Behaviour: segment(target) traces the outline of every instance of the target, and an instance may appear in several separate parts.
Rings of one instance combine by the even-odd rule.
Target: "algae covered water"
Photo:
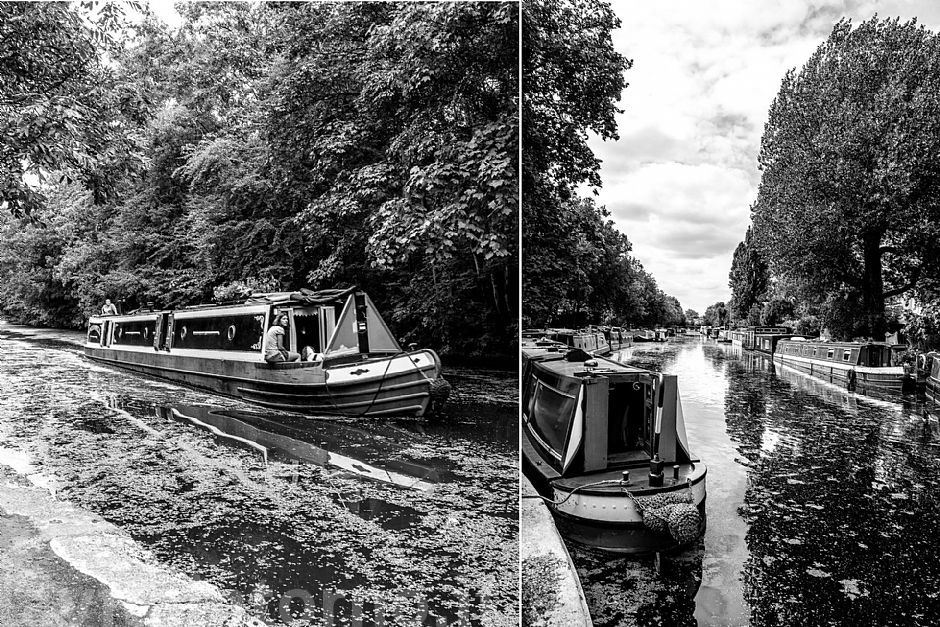
[[[618,359],[641,367],[677,374],[691,448],[707,465],[707,532],[696,547],[659,560],[614,558],[571,547],[596,625],[940,625],[940,438],[936,407],[910,395],[888,401],[854,394],[785,369],[774,369],[768,357],[702,339],[682,339],[664,344],[636,346],[615,355]]]
[[[515,625],[517,618],[518,543],[516,374],[467,370],[449,372],[455,394],[448,415],[439,420],[365,420],[287,415],[89,362],[82,355],[75,334],[0,327],[0,450],[23,455],[45,476],[56,496],[91,510],[124,529],[169,567],[211,582],[267,624],[311,625],[334,624]]]

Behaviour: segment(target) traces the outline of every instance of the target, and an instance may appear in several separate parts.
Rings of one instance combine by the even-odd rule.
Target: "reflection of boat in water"
[[[423,415],[445,400],[449,386],[440,376],[440,360],[433,350],[402,351],[368,296],[355,289],[259,294],[242,304],[203,306],[170,311],[144,311],[126,315],[94,316],[90,319],[84,351],[92,359],[283,410],[325,414],[368,415]],[[283,313],[290,319],[284,346],[296,353],[305,353],[304,361],[271,363],[264,361],[263,335]]]
[[[784,365],[827,382],[842,386],[851,391],[900,393],[908,375],[902,366],[893,364],[899,363],[899,355],[908,349],[905,345],[889,345],[882,342],[828,342],[799,339],[779,340],[773,355],[774,363]]]
[[[786,365],[776,368],[776,375],[798,390],[808,393],[849,410],[857,410],[857,396],[841,388],[809,376]]]
[[[436,469],[403,460],[391,459],[386,445],[381,448],[368,444],[375,439],[373,434],[341,424],[318,425],[305,420],[303,428],[293,427],[261,415],[246,412],[187,406],[169,408],[172,418],[193,423],[220,437],[236,442],[260,452],[266,462],[272,456],[288,460],[338,468],[361,477],[412,489],[428,490],[441,481],[441,473]]]
[[[523,471],[547,501],[563,534],[575,542],[615,552],[640,553],[664,550],[688,544],[701,535],[705,526],[705,466],[689,451],[676,377],[658,374],[602,358],[592,359],[587,353],[548,342],[523,343]]]

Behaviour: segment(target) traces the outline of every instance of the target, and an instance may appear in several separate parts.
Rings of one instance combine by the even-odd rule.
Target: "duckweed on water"
[[[515,625],[517,604],[517,496],[515,406],[505,402],[484,404],[487,376],[501,397],[510,386],[489,374],[474,377],[470,405],[452,407],[448,422],[329,420],[302,436],[305,421],[89,363],[67,345],[48,347],[37,355],[35,342],[0,338],[0,349],[8,356],[0,368],[0,443],[28,452],[33,463],[58,479],[58,493],[124,528],[163,561],[195,578],[206,578],[269,623],[313,624],[335,614],[336,624],[351,624],[360,608],[367,618],[384,615],[388,625],[426,612],[442,624],[467,618],[473,625]],[[330,465],[318,465],[270,454],[267,462],[257,448],[220,437],[187,421],[173,419],[167,407],[216,408],[219,411],[244,412],[295,425],[301,436],[313,444],[327,431],[344,433],[334,452],[380,467],[433,469],[434,482],[427,491],[381,482]]]

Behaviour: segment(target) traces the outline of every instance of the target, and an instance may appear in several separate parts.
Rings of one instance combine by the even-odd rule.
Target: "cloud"
[[[623,26],[613,34],[615,47],[635,63],[625,76],[629,84],[619,104],[625,112],[618,116],[619,142],[604,142],[593,136],[590,144],[602,162],[603,187],[598,197],[634,245],[634,253],[668,293],[675,295],[684,305],[701,311],[712,302],[730,299],[727,276],[734,248],[743,237],[760,178],[757,157],[767,113],[786,70],[801,67],[842,16],[859,23],[877,13],[882,18],[898,16],[904,21],[918,15],[919,21],[936,32],[940,23],[940,4],[927,0],[831,0],[742,2],[738,0],[613,2]]]

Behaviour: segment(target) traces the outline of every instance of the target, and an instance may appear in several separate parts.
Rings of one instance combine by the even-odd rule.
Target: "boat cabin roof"
[[[583,359],[578,359],[568,362],[567,355],[572,352],[569,347],[556,343],[542,343],[542,346],[522,345],[523,360],[537,362],[560,375],[572,377],[578,377],[585,376],[588,372]],[[597,366],[592,369],[591,373],[605,376],[614,375],[649,375],[650,371],[626,365],[619,362],[601,357],[590,357],[589,359],[597,362]]]

